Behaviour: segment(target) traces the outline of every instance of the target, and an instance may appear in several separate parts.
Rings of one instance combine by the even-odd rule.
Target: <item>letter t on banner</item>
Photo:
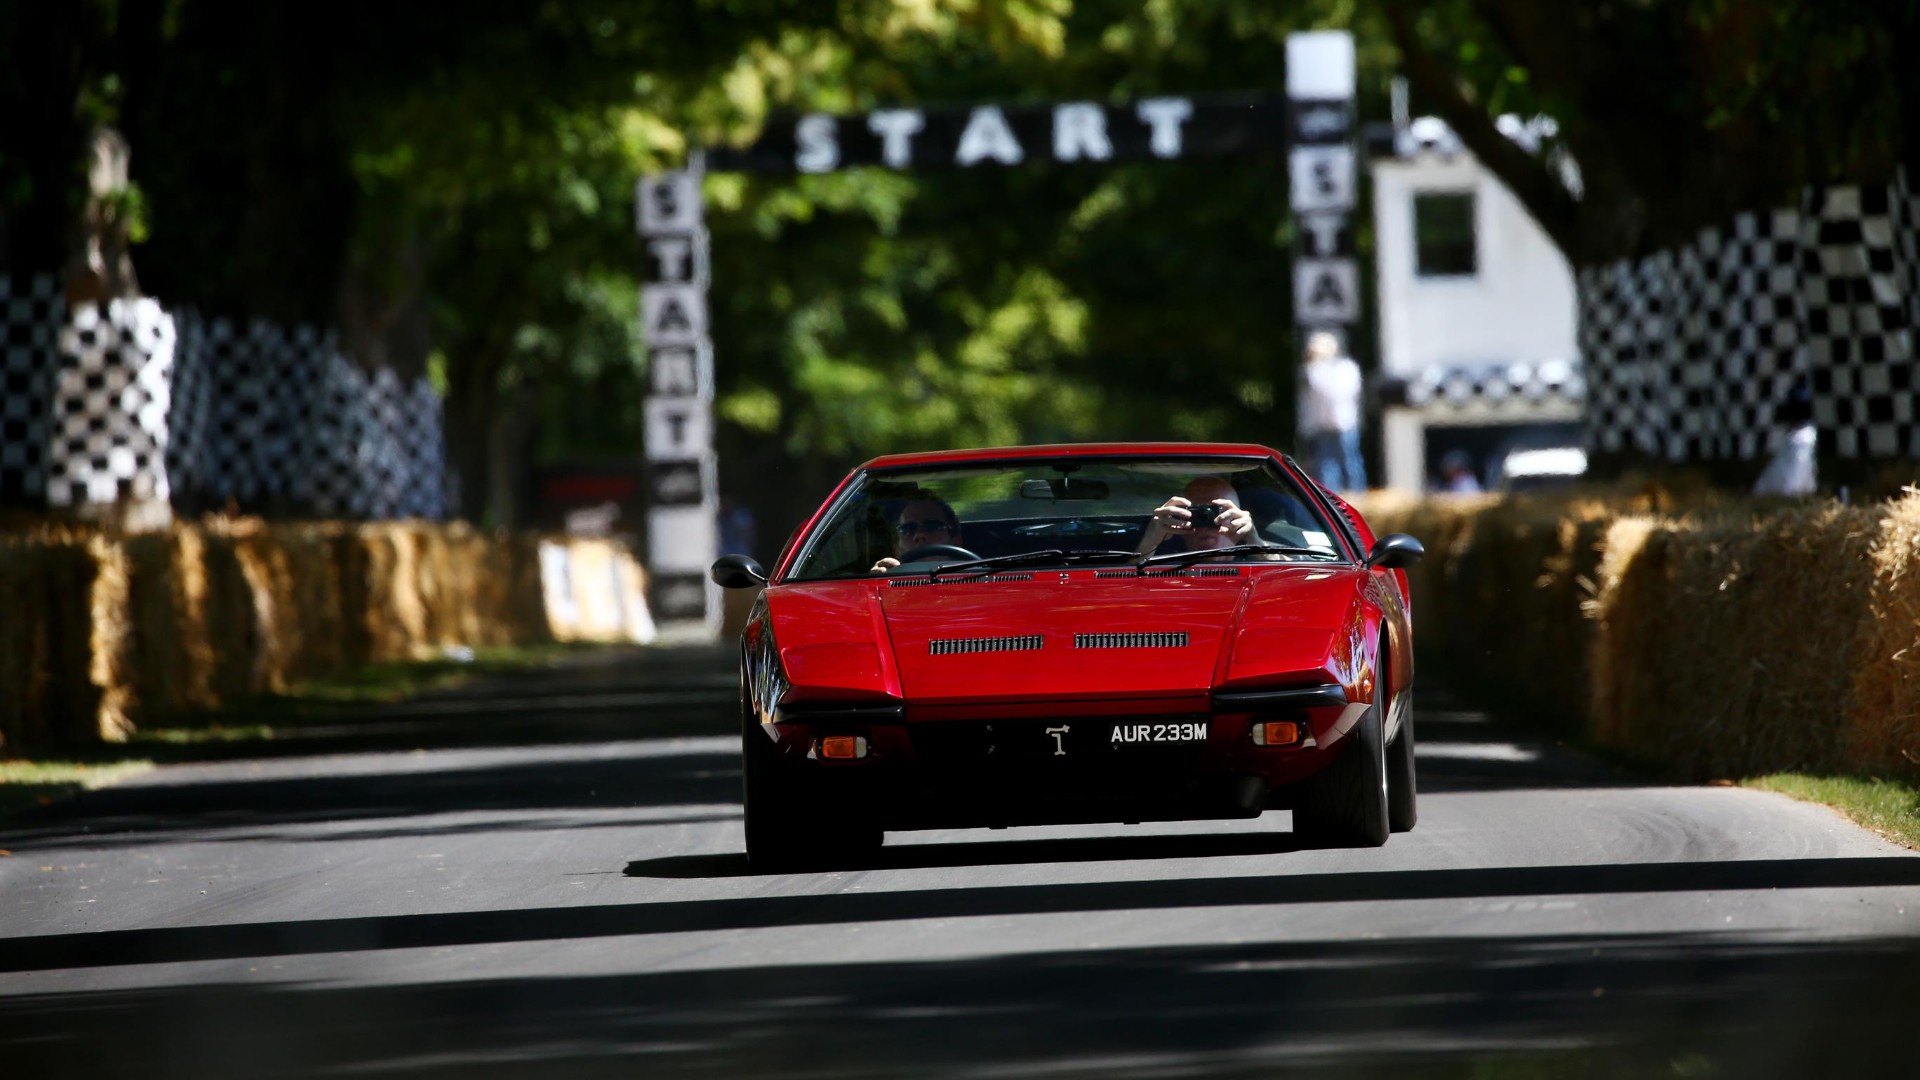
[[[661,628],[714,634],[718,629],[723,605],[706,572],[717,555],[717,462],[712,446],[712,356],[707,299],[709,241],[704,225],[700,161],[696,157],[688,170],[643,176],[637,186],[637,216],[644,257],[640,304],[642,332],[648,354],[650,391],[645,403],[645,451],[650,479],[647,542],[650,608]]]
[[[1359,316],[1358,282],[1348,221],[1355,204],[1355,51],[1351,35],[1341,30],[1289,34],[1286,45],[1286,79],[1290,118],[1290,201],[1295,220],[1294,303],[1301,340],[1313,329],[1334,329],[1344,338]]]

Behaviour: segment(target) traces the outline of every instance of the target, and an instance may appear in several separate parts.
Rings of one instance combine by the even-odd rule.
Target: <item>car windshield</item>
[[[1185,458],[1043,458],[976,464],[868,471],[857,478],[806,540],[786,581],[868,576],[887,558],[901,562],[892,572],[956,570],[969,560],[1002,560],[1021,570],[1180,553],[1212,544],[1222,548],[1218,561],[1346,559],[1332,524],[1305,491],[1269,459],[1197,457]],[[1154,511],[1176,495],[1210,509],[1244,509],[1250,533],[1212,527],[1204,539],[1189,533],[1148,534]]]

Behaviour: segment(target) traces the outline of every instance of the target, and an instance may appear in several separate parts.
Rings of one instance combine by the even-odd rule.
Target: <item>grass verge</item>
[[[154,767],[151,759],[135,756],[96,762],[62,761],[0,760],[0,815],[34,807],[47,805],[81,791],[103,786]]]
[[[266,704],[281,702],[349,704],[394,702],[437,690],[451,689],[475,679],[548,666],[570,658],[604,651],[608,646],[591,644],[550,642],[529,645],[480,648],[461,658],[450,656],[428,660],[369,664],[345,675],[296,685],[285,694],[259,699]]]
[[[1744,780],[1743,786],[1785,794],[1792,797],[1833,807],[1852,820],[1912,849],[1920,850],[1920,779],[1905,777],[1846,776],[1781,773]]]

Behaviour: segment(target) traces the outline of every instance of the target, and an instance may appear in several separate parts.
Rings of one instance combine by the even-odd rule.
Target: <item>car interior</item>
[[[939,500],[952,506],[961,523],[959,535],[948,542],[983,559],[1049,549],[1082,552],[1136,549],[1156,507],[1197,475],[1219,476],[1235,486],[1240,505],[1251,513],[1259,543],[1338,550],[1330,528],[1300,494],[1282,488],[1282,480],[1263,468],[1226,472],[1182,466],[1180,471],[1142,483],[1137,476],[1128,490],[1118,478],[1030,475],[1047,470],[1046,463],[1035,463],[1024,478],[998,477],[997,485],[969,477],[874,477],[827,521],[797,568],[799,578],[867,576],[878,559],[901,556],[894,527],[904,507],[916,501]],[[930,553],[927,561],[951,561],[959,557],[951,552]]]

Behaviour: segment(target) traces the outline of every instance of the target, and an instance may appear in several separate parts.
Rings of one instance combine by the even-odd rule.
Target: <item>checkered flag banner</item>
[[[1920,210],[1903,173],[1891,187],[1837,187],[1809,190],[1798,209],[1739,215],[1727,227],[1704,230],[1683,248],[1583,270],[1576,281],[1580,299],[1578,336],[1588,387],[1589,443],[1598,451],[1633,451],[1674,461],[1764,457],[1787,436],[1775,412],[1803,379],[1811,386],[1815,420],[1826,453],[1849,458],[1920,457],[1920,423],[1916,414],[1916,327],[1920,325]]]
[[[52,276],[37,276],[20,281],[0,274],[0,360],[0,504],[41,505],[45,502],[55,366],[54,362],[59,333],[67,318],[64,297]]]
[[[424,378],[405,386],[389,368],[369,374],[330,347],[321,351],[322,360],[304,376],[299,412],[300,426],[295,440],[300,471],[290,484],[295,501],[321,517],[384,519],[407,517],[440,519],[447,515],[441,404],[438,395]]]
[[[242,325],[186,309],[172,315],[150,298],[68,309],[53,277],[36,277],[20,282],[0,276],[0,503],[68,508],[132,501],[169,501],[185,512],[229,506],[275,516],[307,514],[351,518],[445,517],[449,505],[440,398],[424,377],[406,385],[389,369],[367,374],[340,355],[335,337],[306,326],[290,330],[259,320]]]
[[[1520,423],[1554,419],[1579,419],[1586,394],[1585,381],[1578,362],[1555,358],[1536,361],[1476,366],[1434,366],[1422,370],[1405,384],[1405,404],[1422,409],[1429,423],[1455,425]]]
[[[1920,261],[1915,260],[1917,210],[1903,174],[1893,187],[1834,187],[1809,191],[1806,200],[1803,259],[1807,299],[1806,341],[1812,380],[1814,419],[1823,452],[1847,458],[1920,457],[1920,417],[1916,417],[1916,290],[1920,290]]]
[[[165,463],[176,335],[173,319],[152,299],[112,300],[104,308],[90,303],[73,310],[59,337],[59,366],[55,373],[46,498],[50,506],[108,505],[124,501],[165,502],[171,498]]]

